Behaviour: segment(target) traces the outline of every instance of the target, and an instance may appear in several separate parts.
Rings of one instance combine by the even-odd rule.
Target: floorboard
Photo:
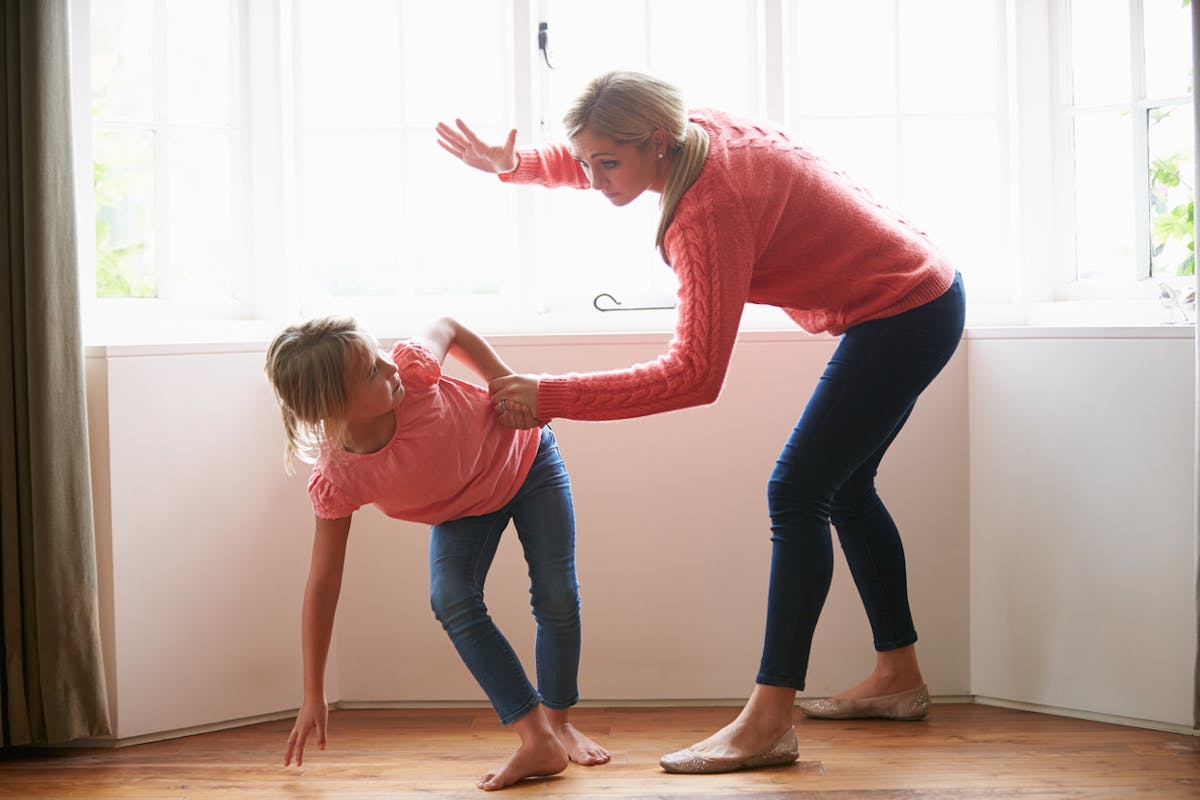
[[[576,709],[571,715],[577,726],[613,752],[611,763],[595,767],[572,765],[557,777],[524,781],[504,791],[504,796],[524,798],[628,798],[868,800],[1077,800],[1197,800],[1200,796],[1200,737],[971,704],[937,704],[924,722],[796,720],[801,760],[788,767],[712,776],[664,774],[657,762],[660,754],[683,747],[725,724],[737,710],[729,708]],[[291,798],[337,798],[371,800],[386,798],[480,798],[474,779],[502,763],[515,747],[516,736],[500,728],[489,709],[347,710],[332,712],[327,750],[308,752],[302,769],[281,765],[291,721],[281,721],[115,749],[22,751],[0,755],[0,798],[121,798],[125,800]]]

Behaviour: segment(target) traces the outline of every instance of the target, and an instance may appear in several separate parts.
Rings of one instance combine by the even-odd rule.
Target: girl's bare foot
[[[611,757],[608,751],[580,732],[568,721],[569,709],[552,709],[546,708],[545,713],[550,726],[565,749],[570,760],[581,765],[589,766],[607,763]]]
[[[477,781],[478,788],[488,791],[502,789],[527,777],[542,777],[560,773],[567,767],[569,762],[566,750],[551,726],[544,708],[538,704],[531,712],[511,723],[511,728],[520,736],[521,744],[517,751],[497,770],[486,774]]]
[[[563,722],[553,726],[555,733],[566,752],[570,761],[586,766],[597,765],[607,763],[611,757],[608,751],[583,734],[568,722]]]
[[[477,783],[479,788],[488,791],[502,789],[527,777],[542,777],[557,774],[565,770],[569,762],[567,755],[562,746],[556,738],[551,741],[538,744],[529,744],[523,743],[502,767],[481,777]]]

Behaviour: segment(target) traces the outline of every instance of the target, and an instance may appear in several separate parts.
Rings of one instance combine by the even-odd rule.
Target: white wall
[[[1068,334],[1056,339],[1017,333],[1008,337],[973,335],[969,345],[971,474],[971,623],[972,687],[976,695],[1192,727],[1197,627],[1195,608],[1196,546],[1194,440],[1194,340],[1149,335],[1103,338]]]
[[[881,468],[879,486],[905,536],[922,666],[934,694],[981,696],[1190,725],[1195,625],[1191,339],[993,338],[974,332],[925,396]],[[299,608],[312,533],[303,473],[288,479],[280,470],[281,426],[261,366],[264,344],[200,347],[90,348],[88,382],[104,625],[117,737],[124,738],[279,712],[299,702]],[[713,406],[617,423],[554,423],[574,483],[584,612],[583,693],[588,700],[737,700],[751,689],[760,646],[770,545],[764,493],[769,470],[835,343],[829,338],[762,332],[742,334],[723,395]],[[426,530],[367,510],[356,515],[331,661],[329,699],[354,703],[483,700],[427,606]],[[817,632],[807,694],[828,694],[867,674],[873,662],[868,626],[840,554],[834,586]],[[666,336],[625,335],[496,338],[499,351],[518,371],[612,369],[655,357]],[[494,615],[530,667],[533,630],[519,548],[511,537],[503,543],[487,589]]]
[[[304,476],[287,479],[280,470],[279,423],[271,413],[272,396],[261,372],[262,350],[221,346],[214,351],[201,348],[123,348],[108,355],[88,351],[89,415],[101,584],[102,623],[116,736],[122,738],[274,712],[297,705],[297,603],[307,560],[310,514],[294,502],[304,491]]]

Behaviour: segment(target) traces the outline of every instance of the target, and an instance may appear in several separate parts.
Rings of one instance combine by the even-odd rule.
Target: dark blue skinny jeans
[[[767,490],[773,541],[765,640],[757,683],[803,690],[814,631],[831,583],[833,564],[830,524],[834,526],[871,626],[877,652],[909,646],[918,640],[908,603],[904,554],[897,528],[875,490],[875,476],[881,459],[911,413],[918,397],[951,358],[964,328],[965,296],[960,274],[950,287],[941,297],[902,314],[857,325],[845,332],[775,465]]]
[[[433,526],[430,543],[431,607],[468,668],[486,694],[503,725],[516,721],[541,703],[552,709],[568,708],[578,702],[577,677],[581,646],[579,589],[575,566],[575,527],[570,482],[553,434],[548,427],[542,429],[538,454],[516,496],[503,507],[489,514],[462,518]],[[484,599],[484,585],[502,534],[512,519],[529,569],[532,612],[536,622],[535,656],[538,689],[530,683],[516,653],[490,617]]]

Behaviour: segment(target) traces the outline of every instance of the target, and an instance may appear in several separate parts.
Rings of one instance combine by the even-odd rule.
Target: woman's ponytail
[[[682,196],[698,177],[707,155],[709,142],[707,132],[695,122],[688,121],[682,144],[678,149],[674,162],[663,189],[660,200],[661,213],[657,230],[655,245],[666,260],[666,255],[663,249],[665,234],[673,218],[675,209]]]

